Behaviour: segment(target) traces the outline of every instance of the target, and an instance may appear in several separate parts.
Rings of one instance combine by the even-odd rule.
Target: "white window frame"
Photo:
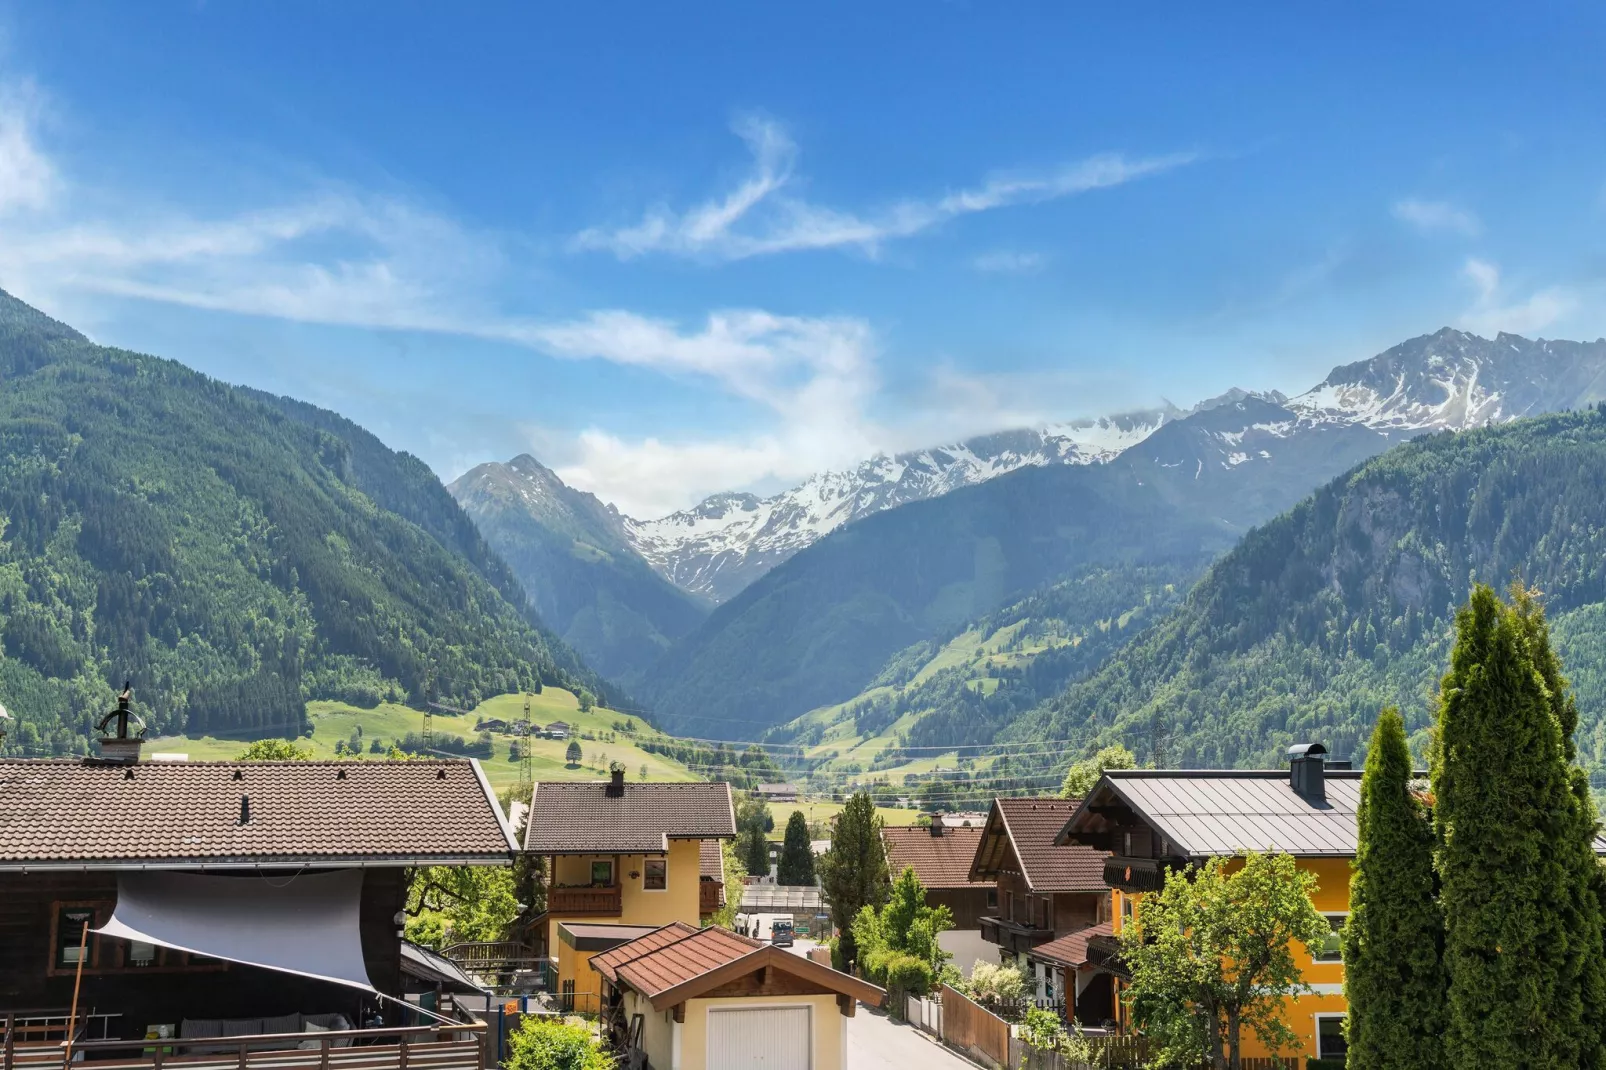
[[[641,888],[644,894],[660,894],[668,892],[669,858],[665,856],[661,858],[649,857],[643,857],[642,869]],[[647,881],[647,864],[653,861],[661,861],[664,868],[664,883],[662,888],[649,888]]]
[[[1321,1023],[1323,1019],[1337,1019],[1341,1022],[1347,1018],[1347,1013],[1329,1012],[1321,1012],[1313,1015],[1313,1037],[1317,1058],[1336,1058],[1337,1054],[1329,1055],[1322,1050],[1321,1031]]]
[[[1342,955],[1342,942],[1340,942],[1339,957],[1335,959],[1321,958],[1313,952],[1312,959],[1313,965],[1334,966],[1344,966]],[[1330,925],[1332,919],[1343,918],[1346,922],[1350,915],[1350,911],[1345,910],[1341,911],[1318,911]],[[1342,925],[1339,930],[1335,931],[1335,934],[1341,933]]]

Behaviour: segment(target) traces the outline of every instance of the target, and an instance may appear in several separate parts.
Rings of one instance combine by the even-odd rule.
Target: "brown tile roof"
[[[1055,846],[1055,839],[1080,805],[1079,801],[1049,797],[1045,798],[1000,798],[995,800],[972,871],[975,876],[995,875],[1001,839],[1011,848],[1029,888],[1036,893],[1072,892],[1102,892],[1108,890],[1103,878],[1103,866],[1107,853],[1079,845]]]
[[[616,970],[618,966],[675,942],[695,934],[701,930],[689,924],[678,921],[652,931],[625,944],[594,956],[589,964],[611,983],[617,980]]]
[[[913,867],[922,884],[929,889],[948,889],[992,886],[993,881],[971,881],[969,875],[982,835],[982,828],[945,828],[942,836],[933,836],[929,829],[921,827],[898,827],[883,829],[889,868],[894,878],[906,867]]]
[[[699,842],[699,857],[700,877],[706,879],[722,882],[724,878],[723,871],[723,862],[720,841],[715,839],[705,839]]]
[[[542,854],[609,853],[665,853],[669,838],[719,839],[735,837],[735,820],[728,783],[626,782],[622,796],[608,796],[606,782],[541,782],[534,785],[524,849]]]
[[[1087,964],[1088,940],[1093,937],[1113,935],[1113,923],[1107,921],[1072,933],[1032,948],[1029,953],[1031,957],[1074,968],[1079,968]]]
[[[263,762],[154,762],[125,765],[70,759],[0,760],[0,868],[59,865],[109,867],[132,863],[187,863],[212,866],[374,861],[395,863],[503,861],[515,850],[511,834],[480,770],[471,760]],[[249,822],[241,824],[241,796],[249,796]]]
[[[592,958],[592,965],[613,983],[626,986],[645,996],[656,1009],[664,1009],[767,966],[811,981],[826,990],[848,995],[877,1007],[885,998],[885,990],[802,957],[715,926],[686,933],[674,933],[671,926]]]

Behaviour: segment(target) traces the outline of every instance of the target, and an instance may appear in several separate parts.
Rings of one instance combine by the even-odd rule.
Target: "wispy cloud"
[[[29,82],[0,88],[0,217],[21,209],[36,209],[45,205],[53,195],[58,181],[55,169],[36,142],[35,128],[40,112],[39,95]]]
[[[1039,252],[1019,251],[1006,249],[984,253],[974,258],[972,265],[976,270],[985,273],[1008,274],[1032,274],[1044,269],[1048,261],[1047,255]]]
[[[662,205],[649,210],[639,222],[615,227],[592,227],[577,233],[570,244],[574,249],[607,251],[624,260],[653,253],[719,260],[735,260],[794,251],[852,248],[874,257],[888,241],[910,237],[957,217],[1020,204],[1036,203],[1115,186],[1188,164],[1198,157],[1194,152],[1133,159],[1118,153],[1100,154],[1044,172],[997,173],[977,186],[926,199],[904,199],[874,211],[861,213],[813,204],[794,193],[798,149],[782,125],[768,118],[745,116],[733,126],[752,156],[750,171],[729,191],[682,211]]]
[[[1396,219],[1424,232],[1452,232],[1474,237],[1483,231],[1481,221],[1471,212],[1444,201],[1429,201],[1414,199],[1406,199],[1395,202],[1392,208],[1392,213]]]
[[[1538,290],[1521,299],[1512,299],[1505,291],[1499,269],[1493,262],[1477,258],[1467,258],[1462,269],[1463,276],[1476,292],[1476,302],[1461,317],[1461,325],[1477,334],[1492,335],[1504,331],[1519,334],[1537,334],[1572,313],[1580,304],[1579,294],[1569,287],[1556,286]]]
[[[323,325],[442,334],[512,344],[555,359],[602,361],[701,383],[758,406],[765,434],[670,439],[590,428],[566,445],[563,477],[636,515],[660,515],[691,504],[700,494],[772,480],[793,480],[825,466],[845,464],[879,448],[881,433],[865,414],[878,387],[876,339],[868,323],[852,317],[781,316],[759,309],[720,310],[691,325],[615,308],[541,318],[505,312],[486,296],[504,287],[512,259],[499,235],[475,231],[405,200],[327,186],[273,207],[205,218],[119,192],[120,213],[114,217],[88,216],[37,138],[37,110],[26,95],[0,92],[0,285],[47,305],[64,296],[115,295],[179,306]],[[700,225],[718,229],[722,215],[740,214],[740,196]]]

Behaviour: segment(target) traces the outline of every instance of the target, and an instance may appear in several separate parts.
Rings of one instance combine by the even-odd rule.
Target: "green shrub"
[[[891,952],[875,956],[882,959],[880,971],[884,984],[890,988],[896,988],[913,995],[924,996],[931,991],[936,975],[930,963],[913,955],[902,952]]]
[[[613,1070],[616,1061],[602,1049],[588,1027],[549,1017],[526,1016],[508,1039],[510,1051],[503,1064],[506,1070]]]

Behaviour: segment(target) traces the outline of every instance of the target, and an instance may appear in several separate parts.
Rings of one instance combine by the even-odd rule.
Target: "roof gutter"
[[[0,873],[20,873],[25,875],[37,873],[146,872],[181,870],[224,871],[280,870],[294,868],[336,868],[340,869],[399,868],[423,866],[493,866],[509,864],[508,856],[500,853],[492,855],[427,856],[400,856],[357,859],[345,858],[298,858],[238,861],[206,861],[98,862],[68,861],[56,862],[0,863]]]

